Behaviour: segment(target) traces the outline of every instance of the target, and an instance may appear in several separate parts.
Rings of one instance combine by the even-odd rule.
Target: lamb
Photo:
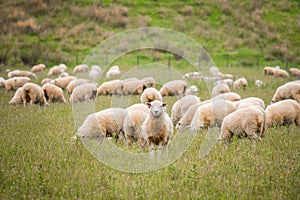
[[[152,77],[146,77],[142,79],[143,83],[146,88],[153,87],[151,88],[155,88],[156,83],[154,78]]]
[[[274,77],[281,77],[285,78],[289,77],[289,76],[288,72],[282,69],[274,69],[273,72]]]
[[[46,104],[46,100],[45,98],[43,89],[38,85],[34,83],[27,83],[23,85],[23,97],[22,95],[23,104],[25,105],[28,103],[30,103],[30,105],[35,104],[40,104],[38,105],[43,106]]]
[[[241,100],[241,96],[238,94],[233,92],[229,92],[227,93],[223,93],[216,96],[211,99],[222,99],[232,101],[237,101]]]
[[[48,71],[47,76],[58,76],[64,72],[65,72],[65,70],[63,66],[52,66],[54,67],[50,68],[49,73]]]
[[[128,114],[126,109],[118,108],[109,108],[89,115],[85,120],[77,132],[77,135],[83,138],[98,138],[103,139],[103,137],[112,137],[115,133],[116,142],[119,138],[124,136],[124,122],[125,118]]]
[[[235,80],[233,84],[234,91],[235,90],[240,90],[238,89],[243,88],[244,92],[245,91],[248,85],[248,81],[244,78],[238,78],[240,79]]]
[[[161,102],[157,100],[147,104],[150,110],[149,114],[145,120],[142,125],[142,136],[147,144],[149,145],[149,148],[152,152],[154,149],[154,144],[158,144],[160,149],[163,145],[168,145],[169,140],[173,133],[173,125],[171,120],[168,115],[165,111],[166,103]]]
[[[288,100],[283,100],[275,103],[268,106],[265,111],[266,113],[266,126],[269,127],[276,125],[280,126],[282,125],[286,125],[288,126],[294,123],[298,126],[300,132],[300,104],[295,101],[296,100],[286,99]]]
[[[215,86],[214,87],[212,90],[212,96],[214,97],[218,95],[223,93],[227,93],[230,92],[230,89],[228,85],[224,83],[220,83],[222,84],[219,84]]]
[[[162,96],[162,97],[167,96],[184,96],[187,87],[187,83],[185,81],[181,80],[173,80],[175,81],[170,81],[166,83],[161,87],[160,92]]]
[[[9,104],[22,104],[23,102],[23,97],[22,99],[24,91],[22,87],[21,87],[17,89],[14,95],[10,101]]]
[[[31,68],[31,72],[38,73],[39,72],[43,72],[45,70],[46,66],[45,64],[40,64],[36,65]]]
[[[103,82],[97,89],[97,96],[104,95],[111,95],[120,94],[121,96],[122,92],[123,91],[119,91],[116,89],[118,89],[117,85],[118,86],[120,82],[120,80],[110,80],[112,81]]]
[[[33,78],[37,79],[37,76],[33,73],[29,71],[15,70],[14,71],[10,71],[8,74],[8,78],[19,77],[24,77]]]
[[[7,79],[4,83],[5,87],[7,91],[13,90],[17,90],[18,88],[23,86],[25,84],[32,81],[31,80],[31,79],[27,77],[12,77],[14,78]]]
[[[63,89],[67,89],[66,88],[71,81],[76,79],[77,78],[73,76],[70,76],[66,77],[60,77],[55,79],[51,81],[50,82],[50,83],[55,85]]]
[[[290,70],[289,70],[292,77],[296,77],[299,78],[300,76],[300,69],[296,68],[290,68]]]
[[[187,95],[178,100],[173,104],[171,112],[171,119],[174,126],[177,124],[177,123],[183,116],[191,106],[196,104],[200,103],[200,98],[194,95]]]
[[[88,70],[88,66],[85,64],[81,64],[76,66],[75,67],[73,70],[74,75],[75,74],[82,73],[86,73]]]
[[[224,118],[225,117],[229,114],[235,111],[235,108],[232,102],[227,100],[218,99],[205,104],[199,107],[195,113],[193,118],[191,122],[191,130],[194,131],[199,130],[202,128],[213,128],[214,126],[221,127],[222,122]]]
[[[134,104],[128,107],[126,110],[129,112],[137,110],[142,111],[146,113],[149,113],[149,109],[147,105],[141,103],[138,103]]]
[[[79,86],[75,87],[69,99],[70,102],[73,103],[77,103],[86,101],[95,100],[96,95],[97,91],[97,88],[95,84],[91,83],[86,83]]]
[[[148,113],[139,110],[136,110],[129,112],[124,121],[124,133],[127,145],[129,146],[133,141],[138,141],[138,142],[142,148],[144,145],[144,140],[142,136],[142,130],[141,126],[147,117],[148,115]]]
[[[106,74],[107,77],[112,77],[117,76],[121,74],[121,72],[118,66],[112,66]]]
[[[157,89],[150,87],[145,89],[140,97],[141,104],[142,103],[144,104],[149,103],[153,101],[156,100],[162,101],[162,97],[160,93]]]
[[[292,99],[298,101],[296,102],[300,102],[300,83],[295,81],[293,82],[289,82],[283,85],[278,87],[275,93],[272,98],[271,103],[274,103],[283,100],[288,99]]]
[[[183,78],[188,79],[196,79],[200,80],[202,77],[200,72],[191,72],[184,74]]]
[[[185,94],[186,95],[196,95],[198,92],[198,90],[197,86],[193,85],[190,86],[190,87],[186,89]]]
[[[70,94],[73,92],[74,88],[85,83],[88,83],[89,81],[85,79],[75,79],[71,81],[70,81],[66,88],[67,93]]]
[[[65,103],[66,101],[63,94],[63,90],[59,87],[55,85],[47,83],[42,86],[46,100],[50,103],[57,102],[61,102]]]
[[[260,98],[256,97],[247,97],[249,98],[241,99],[243,100],[233,102],[234,105],[236,109],[240,109],[254,105],[259,106],[264,109],[265,109],[265,105],[264,101]]]
[[[235,135],[239,137],[247,136],[250,139],[258,139],[258,141],[261,141],[261,139],[264,135],[265,127],[265,112],[261,107],[257,106],[251,106],[243,109],[239,109],[226,116],[223,120],[221,128],[221,134],[219,140],[231,141],[233,136]]]

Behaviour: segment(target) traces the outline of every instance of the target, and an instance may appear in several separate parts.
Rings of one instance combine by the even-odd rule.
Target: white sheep
[[[220,83],[213,87],[212,92],[212,96],[214,97],[220,94],[225,93],[231,92],[229,87],[228,85],[224,83]]]
[[[300,69],[296,68],[290,68],[290,70],[289,70],[292,77],[296,77],[299,78],[300,76]]]
[[[300,82],[298,82],[294,81],[296,82],[291,82],[285,83],[285,84],[280,86],[276,89],[275,93],[272,98],[271,103],[274,103],[283,100],[288,99],[292,99],[298,101],[296,102],[300,102]]]
[[[58,77],[60,78],[61,77],[66,77],[70,76],[69,73],[65,72],[61,73]]]
[[[88,70],[88,65],[84,64],[82,64],[75,66],[75,68],[73,70],[74,75],[75,74],[82,73],[86,73]]]
[[[211,67],[210,68],[210,75],[213,76],[217,76],[220,72],[218,68],[219,67],[213,66]]]
[[[107,77],[112,77],[117,76],[121,74],[121,72],[118,66],[112,66],[108,71],[106,74]]]
[[[154,144],[158,145],[160,149],[163,145],[167,145],[169,140],[173,133],[173,124],[167,113],[165,111],[166,103],[161,102],[161,101],[156,100],[149,103],[148,104],[150,110],[149,114],[145,120],[142,125],[142,136],[147,144],[149,145],[149,148],[152,152],[154,149]]]
[[[252,106],[254,105],[259,106],[264,109],[265,109],[265,105],[264,101],[260,98],[256,97],[249,97],[242,99],[239,101],[237,101],[233,102],[234,105],[236,109],[241,109],[247,107]]]
[[[196,95],[198,92],[199,91],[196,85],[191,85],[190,87],[186,88],[185,95]]]
[[[219,80],[214,83],[216,85],[222,83],[228,84],[226,85],[231,86],[233,84],[233,80],[231,79],[221,79],[223,80]]]
[[[264,84],[263,81],[259,80],[256,80],[254,84],[258,87],[260,87]]]
[[[299,132],[300,130],[300,104],[295,101],[296,100],[286,99],[288,100],[283,100],[272,104],[268,106],[267,107],[265,111],[266,113],[266,126],[269,127],[276,125],[280,126],[283,125],[288,125],[288,126],[295,123],[299,128]]]
[[[118,91],[118,86],[120,82],[120,80],[110,80],[112,81],[103,82],[97,89],[97,96],[104,95],[113,95],[117,94],[121,95],[122,94],[122,90],[121,90],[122,88],[120,89],[121,91]]]
[[[37,79],[37,77],[33,72],[20,70],[16,70],[8,72],[8,78],[19,77],[24,77],[33,78]]]
[[[43,72],[45,70],[46,66],[45,64],[40,64],[36,65],[31,68],[31,72],[38,73],[39,72]]]
[[[38,85],[34,83],[29,83],[31,82],[24,84],[22,88],[23,88],[23,97],[22,95],[23,104],[25,105],[28,103],[30,103],[30,105],[34,104],[38,104],[42,106],[43,106],[46,104],[46,100],[45,98],[43,89]]]
[[[99,80],[100,76],[101,76],[101,72],[100,72],[96,70],[93,70],[89,71],[89,79],[95,81]]]
[[[231,74],[227,74],[219,73],[218,75],[223,79],[229,79],[231,80],[235,77]]]
[[[83,138],[98,138],[103,139],[103,137],[113,137],[115,133],[116,142],[119,138],[120,138],[124,136],[124,128],[123,130],[124,122],[125,118],[128,114],[126,109],[118,108],[109,108],[89,115],[78,130],[77,135]]]
[[[141,95],[140,98],[141,103],[145,104],[150,102],[156,100],[162,101],[162,97],[159,91],[155,88],[149,87],[150,88],[146,88]]]
[[[64,68],[61,66],[62,67],[56,66],[52,66],[54,67],[50,68],[49,73],[48,71],[47,76],[58,76],[64,72],[65,72]]]
[[[245,91],[248,85],[248,81],[244,78],[238,78],[240,79],[235,80],[233,84],[234,91],[235,90],[240,90],[238,89],[243,88],[244,92]]]
[[[235,111],[235,108],[232,102],[227,100],[218,99],[205,104],[198,107],[191,122],[191,130],[194,131],[199,130],[203,128],[213,128],[214,126],[221,127],[222,122],[224,118],[225,117],[229,114]]]
[[[27,77],[15,77],[8,79],[4,81],[4,84],[7,91],[13,90],[17,90],[18,88],[23,86],[25,84],[32,81],[31,80],[31,79]]]
[[[45,83],[50,83],[53,79],[48,78],[44,78],[43,80],[42,78],[41,85],[47,84]]]
[[[62,63],[58,65],[58,68],[62,70],[64,73],[67,69],[67,66],[64,64]]]
[[[200,72],[191,72],[184,74],[183,78],[188,79],[196,79],[200,80],[202,77]]]
[[[177,124],[177,123],[183,116],[191,106],[197,104],[201,102],[199,98],[200,97],[198,97],[194,95],[187,95],[176,101],[173,105],[171,111],[171,119],[174,126]]]
[[[264,70],[264,74],[265,76],[269,75],[273,75],[273,72],[275,68],[268,66],[264,67],[264,68],[263,72]]]
[[[70,94],[73,92],[74,88],[85,83],[86,83],[90,82],[88,80],[79,78],[80,79],[75,79],[69,82],[66,88],[67,93]]]
[[[142,80],[145,87],[147,88],[151,87],[155,88],[156,82],[154,78],[152,77],[144,77]]]
[[[142,103],[138,103],[134,104],[126,108],[127,111],[129,112],[137,110],[142,111],[146,113],[149,113],[149,109],[148,106]]]
[[[69,77],[60,77],[50,81],[50,83],[55,85],[63,89],[67,89],[66,88],[68,85],[72,80],[76,80],[76,77],[72,76],[67,76]]]
[[[237,101],[241,100],[241,96],[238,94],[233,92],[229,92],[227,93],[223,93],[216,96],[211,99],[215,99],[213,100],[217,99],[222,99],[232,101]]]
[[[61,102],[65,103],[66,101],[63,92],[63,90],[59,87],[55,85],[48,83],[42,86],[46,100],[50,103],[57,102]]]
[[[22,87],[21,87],[17,89],[13,97],[12,98],[9,102],[9,104],[22,104],[23,102],[23,94],[24,92]]]
[[[133,110],[135,111],[130,111],[125,118],[124,123],[124,133],[127,145],[129,145],[134,141],[138,141],[139,144],[142,148],[144,145],[144,139],[142,136],[142,129],[141,127],[148,115],[149,114],[140,110]]]
[[[187,83],[185,81],[181,80],[173,80],[175,81],[170,81],[166,83],[161,87],[160,92],[162,96],[162,97],[167,96],[184,96],[187,87]]]
[[[97,88],[95,84],[91,83],[86,83],[81,85],[80,85],[74,88],[74,89],[69,99],[70,102],[73,103],[77,103],[87,101],[95,100],[96,95],[97,91]]]
[[[5,79],[2,77],[0,77],[0,88],[5,87]]]
[[[145,88],[144,84],[142,80],[139,80],[135,78],[130,78],[122,80],[118,83],[118,89],[117,87],[118,92],[120,90],[122,91],[122,95],[141,95],[143,92]]]
[[[289,73],[285,70],[281,69],[274,69],[273,72],[274,77],[281,77],[285,78],[289,77]]]
[[[231,141],[233,136],[243,137],[244,136],[248,137],[250,139],[257,139],[260,141],[264,134],[265,128],[265,112],[261,107],[257,106],[251,106],[243,109],[239,109],[226,116],[223,120],[221,128],[221,134],[219,140]]]

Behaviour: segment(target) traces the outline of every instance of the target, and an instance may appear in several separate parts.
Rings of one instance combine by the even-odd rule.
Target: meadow
[[[262,142],[252,142],[247,139],[239,140],[235,139],[231,144],[217,143],[206,156],[201,156],[205,150],[204,141],[207,134],[205,130],[198,132],[190,147],[181,157],[166,167],[149,173],[129,173],[116,170],[103,164],[90,154],[81,140],[74,141],[70,138],[76,133],[76,127],[72,113],[72,106],[69,102],[64,104],[56,103],[41,107],[37,106],[7,105],[14,92],[7,92],[2,88],[0,92],[1,119],[0,130],[1,143],[0,150],[0,199],[173,199],[177,198],[182,199],[300,199],[300,172],[299,147],[300,137],[297,126],[268,128]],[[245,68],[225,67],[219,69],[224,73],[231,73],[237,76],[245,76],[249,82],[248,90],[238,92],[242,97],[255,96],[262,98],[267,106],[278,86],[292,79],[276,79],[264,76],[261,69],[246,67]],[[112,97],[101,96],[96,99],[94,108],[98,111],[111,106]],[[210,93],[202,82],[192,80],[189,84],[196,84],[200,89],[198,96],[203,100],[210,98]],[[165,99],[169,104],[166,111],[170,114],[171,106],[176,99],[174,96]],[[254,84],[255,79],[263,80],[265,85],[258,89]],[[38,74],[39,79],[33,81],[38,83],[47,73]],[[139,99],[136,95],[131,100],[136,103]],[[122,148],[127,148],[122,140],[119,144]],[[102,78],[99,83],[106,80]],[[4,71],[1,76],[6,76]],[[65,97],[70,96],[65,93]]]

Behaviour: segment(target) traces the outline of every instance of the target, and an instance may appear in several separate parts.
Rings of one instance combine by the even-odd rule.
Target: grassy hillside
[[[128,1],[124,0],[106,1],[99,1],[87,0],[83,1],[33,0],[28,1],[22,0],[15,1],[5,1],[0,4],[1,18],[0,22],[1,34],[0,40],[1,44],[0,57],[1,68],[15,66],[31,66],[37,63],[46,63],[50,66],[65,62],[70,68],[81,62],[88,53],[102,41],[111,36],[127,29],[149,26],[168,28],[181,32],[191,37],[204,46],[218,66],[230,65],[235,66],[250,66],[279,65],[283,66],[287,59],[292,67],[297,67],[300,63],[299,49],[300,45],[299,22],[300,4],[298,0],[286,1],[265,1],[257,0],[241,2],[237,0],[229,1],[225,0],[207,1],[202,0],[192,1]]]

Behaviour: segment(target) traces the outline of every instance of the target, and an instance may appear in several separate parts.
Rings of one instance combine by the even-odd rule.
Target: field
[[[247,139],[235,140],[230,144],[217,143],[205,157],[201,156],[205,151],[206,130],[198,133],[187,151],[173,163],[162,169],[147,173],[129,173],[118,171],[106,166],[90,154],[80,139],[75,141],[70,138],[77,132],[72,112],[72,107],[70,103],[63,104],[55,103],[42,108],[38,106],[18,106],[8,105],[9,100],[13,96],[14,92],[7,92],[2,88],[0,92],[1,119],[0,134],[1,139],[0,154],[0,179],[0,199],[173,199],[177,198],[182,199],[300,199],[300,170],[299,149],[300,138],[297,126],[270,128],[266,130],[266,135],[262,142],[252,142]],[[261,97],[267,105],[278,86],[291,79],[275,79],[271,77],[264,77],[262,69],[223,67],[222,72],[246,77],[249,81],[249,87],[246,92],[240,91],[239,94],[243,97],[254,96]],[[96,99],[95,106],[97,111],[111,106],[112,98],[103,96]],[[192,82],[201,88],[199,95],[203,100],[210,98],[209,93],[202,82]],[[254,84],[255,79],[262,79],[266,84],[258,89]],[[166,112],[170,113],[171,106],[176,98],[165,98],[169,105]],[[38,83],[46,74],[39,74]],[[127,148],[121,141],[119,145],[123,148]],[[132,101],[138,101],[138,97],[133,97]]]

